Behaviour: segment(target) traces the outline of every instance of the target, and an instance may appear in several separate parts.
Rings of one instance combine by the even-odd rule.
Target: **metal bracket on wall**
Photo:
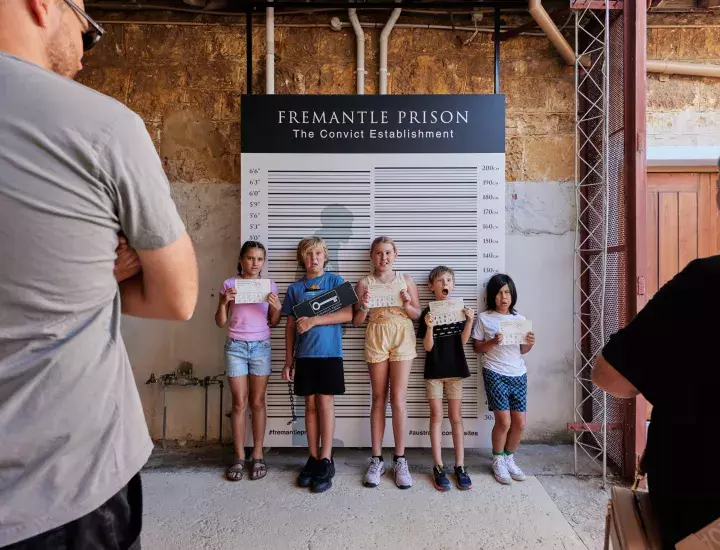
[[[601,0],[571,0],[571,9],[582,10],[588,9],[593,10],[606,10],[606,3],[609,10],[622,10],[624,5],[623,0],[612,0],[607,3]]]

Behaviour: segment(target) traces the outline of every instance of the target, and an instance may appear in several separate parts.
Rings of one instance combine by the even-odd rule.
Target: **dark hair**
[[[428,278],[430,285],[434,283],[435,279],[447,273],[451,275],[454,281],[455,279],[455,274],[453,270],[449,267],[441,265],[434,268],[430,273]]]
[[[511,295],[511,303],[509,308],[509,312],[514,315],[516,313],[514,308],[517,302],[517,292],[516,287],[511,277],[505,274],[496,273],[487,284],[486,293],[487,309],[494,311],[496,310],[496,298],[503,286],[507,285]]]
[[[238,274],[242,274],[242,269],[241,260],[248,251],[252,249],[258,249],[262,250],[265,257],[267,256],[267,252],[264,245],[257,241],[246,241],[242,246],[239,255],[237,266]]]

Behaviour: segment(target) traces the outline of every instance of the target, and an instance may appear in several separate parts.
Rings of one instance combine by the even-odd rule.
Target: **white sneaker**
[[[505,465],[509,474],[513,480],[518,481],[525,481],[526,477],[522,470],[517,466],[514,459],[514,455],[505,455],[504,459]]]
[[[377,487],[381,481],[381,477],[385,471],[384,461],[382,461],[376,457],[372,457],[368,462],[368,467],[364,479],[364,485],[367,487]]]
[[[493,461],[492,468],[494,476],[497,481],[502,484],[511,484],[512,480],[507,467],[504,456],[500,455],[501,456],[494,456]]]
[[[398,460],[394,461],[393,470],[394,468],[395,479],[396,485],[401,489],[407,489],[412,487],[412,478],[409,472],[408,466],[407,462],[405,458],[398,458]]]

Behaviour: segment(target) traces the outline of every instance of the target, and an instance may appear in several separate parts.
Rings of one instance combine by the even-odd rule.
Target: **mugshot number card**
[[[336,272],[353,285],[370,272],[369,246],[374,236],[387,235],[394,239],[400,252],[393,268],[416,279],[423,308],[435,299],[426,284],[429,271],[437,265],[448,265],[456,271],[456,283],[452,298],[462,299],[465,306],[477,309],[489,277],[505,269],[505,97],[501,95],[425,96],[318,96],[252,95],[241,99],[242,125],[242,240],[259,240],[269,248],[265,276],[275,281],[283,301],[288,285],[305,275],[296,258],[296,245],[301,238],[315,235],[324,238],[330,251],[326,270]],[[335,446],[369,446],[370,383],[364,356],[364,327],[355,328],[348,324],[342,327],[346,393],[335,400],[336,423]],[[279,377],[285,359],[284,320],[271,333],[273,374],[268,385],[268,444],[278,446],[307,445],[302,399],[295,401],[299,420],[288,427],[290,407],[286,384]],[[464,348],[472,375],[463,381],[462,411],[465,422],[465,441],[467,447],[489,447],[493,418],[487,407],[478,358],[469,344]],[[429,414],[423,377],[424,349],[419,339],[407,394],[409,447],[429,447],[428,421]],[[443,446],[453,446],[448,420],[443,425]],[[383,302],[397,304],[394,291],[376,293]],[[393,446],[392,430],[389,423],[383,444]]]

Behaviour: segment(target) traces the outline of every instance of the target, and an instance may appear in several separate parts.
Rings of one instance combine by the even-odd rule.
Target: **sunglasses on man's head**
[[[93,48],[98,43],[105,31],[101,26],[97,23],[83,10],[71,0],[64,0],[72,9],[87,21],[88,25],[88,29],[82,33],[83,49],[87,51]]]

